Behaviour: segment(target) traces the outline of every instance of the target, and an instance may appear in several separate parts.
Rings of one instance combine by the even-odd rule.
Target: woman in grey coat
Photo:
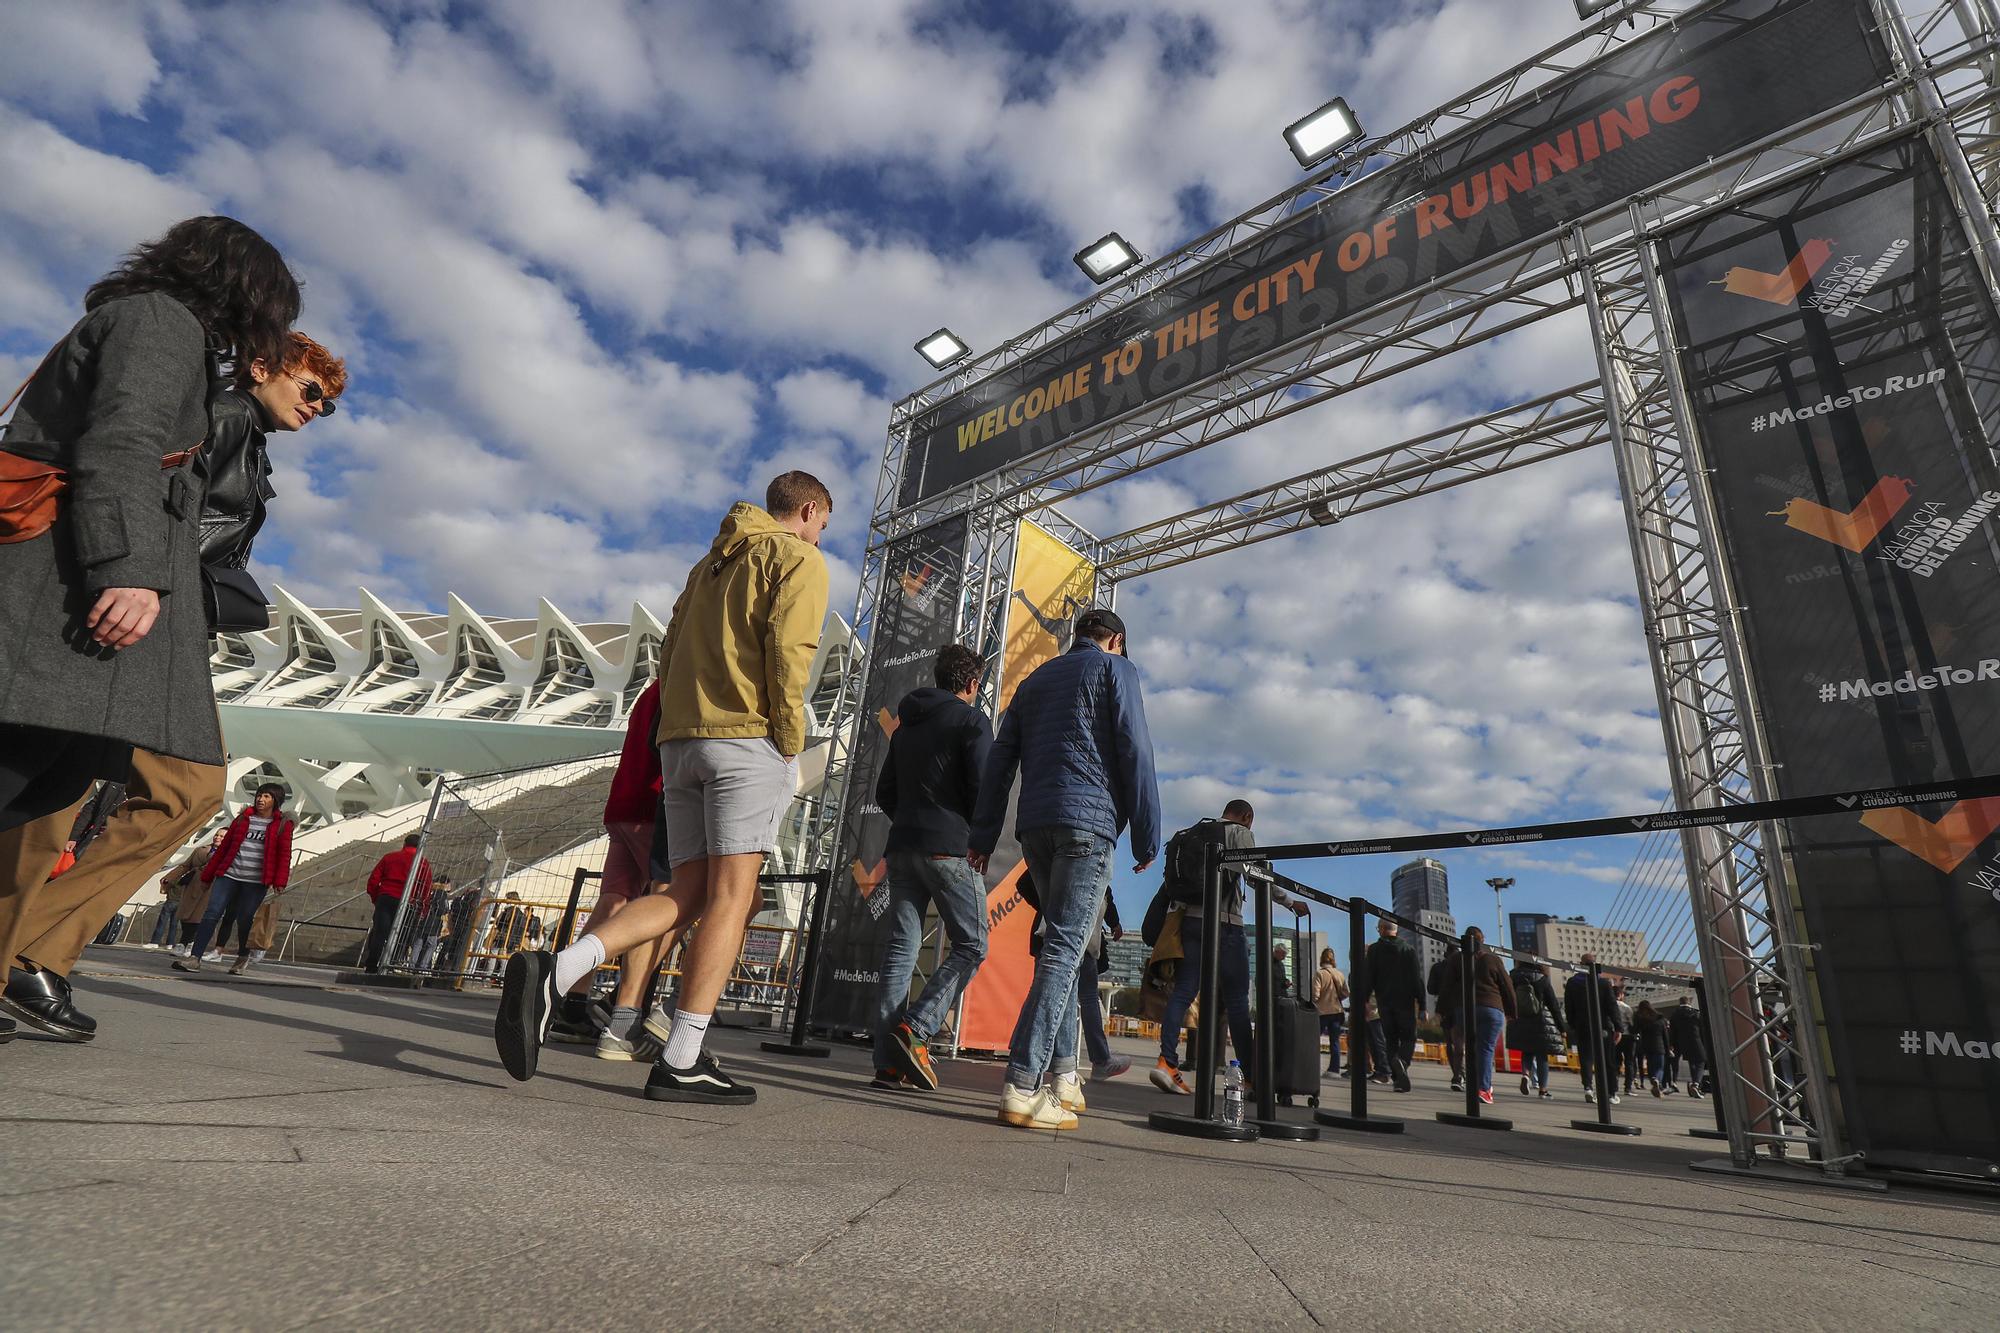
[[[63,469],[68,485],[52,528],[30,539],[0,545],[0,960],[11,961],[22,902],[45,878],[38,830],[49,815],[78,802],[94,778],[125,779],[134,746],[183,765],[177,785],[221,784],[224,756],[208,668],[208,636],[199,555],[202,484],[191,461],[173,461],[207,436],[210,360],[226,357],[284,365],[287,334],[299,311],[299,288],[278,251],[254,230],[230,218],[187,219],[138,249],[84,297],[85,316],[41,361],[0,441],[0,450]]]

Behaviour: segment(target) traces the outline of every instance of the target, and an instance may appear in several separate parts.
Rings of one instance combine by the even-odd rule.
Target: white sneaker
[[[1610,1097],[1610,1101],[1612,1105],[1617,1105],[1621,1104],[1621,1098],[1619,1094],[1613,1093]]]
[[[1057,1099],[1064,1110],[1075,1113],[1080,1113],[1086,1110],[1087,1106],[1079,1074],[1074,1071],[1058,1075],[1053,1079],[1052,1088]]]
[[[148,942],[139,946],[143,949],[148,950],[157,950],[162,946]]]
[[[1032,1093],[1021,1091],[1009,1083],[1004,1083],[998,1118],[1004,1123],[1018,1127],[1062,1131],[1075,1130],[1079,1124],[1078,1118],[1063,1107],[1048,1088],[1041,1088]]]
[[[204,954],[201,961],[209,963],[219,963],[224,960],[224,956],[220,950],[211,948],[208,953]]]
[[[1127,1056],[1115,1054],[1108,1060],[1101,1063],[1093,1063],[1091,1074],[1092,1081],[1105,1081],[1122,1075],[1132,1067],[1132,1059]]]
[[[1594,1104],[1596,1099],[1594,1089],[1586,1088],[1584,1092],[1584,1099],[1587,1103]]]

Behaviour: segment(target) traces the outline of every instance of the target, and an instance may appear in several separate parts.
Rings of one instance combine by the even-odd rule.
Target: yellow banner
[[[1018,530],[1002,657],[996,717],[1003,714],[1020,682],[1038,667],[1067,649],[1072,621],[1090,605],[1095,592],[1096,570],[1092,561],[1033,522],[1023,521]]]

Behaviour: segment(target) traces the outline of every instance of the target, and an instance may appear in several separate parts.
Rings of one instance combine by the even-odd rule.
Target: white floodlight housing
[[[1337,97],[1287,127],[1284,132],[1286,142],[1302,167],[1309,168],[1331,156],[1335,151],[1361,137],[1362,131],[1358,120],[1343,98]]]
[[[1077,252],[1073,258],[1078,267],[1095,283],[1103,284],[1116,278],[1141,262],[1144,257],[1114,230]]]
[[[969,355],[970,347],[947,328],[941,328],[915,343],[915,348],[933,368],[941,370]]]

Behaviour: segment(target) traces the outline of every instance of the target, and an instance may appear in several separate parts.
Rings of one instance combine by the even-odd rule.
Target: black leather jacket
[[[264,521],[267,502],[276,495],[271,485],[262,409],[246,391],[218,386],[210,400],[210,435],[197,463],[208,488],[201,518],[201,558],[204,563],[240,569],[248,566],[253,540]]]

